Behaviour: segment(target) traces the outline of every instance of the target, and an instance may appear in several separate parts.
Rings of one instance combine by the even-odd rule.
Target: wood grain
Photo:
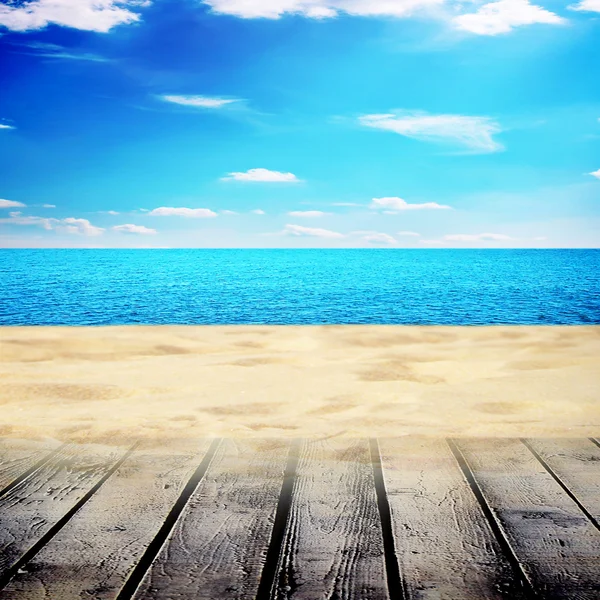
[[[145,549],[152,540],[207,450],[210,442],[200,441],[167,442],[158,450],[139,448],[126,460],[102,487],[52,540],[27,565],[24,573],[16,575],[0,597],[17,600],[43,600],[48,598],[64,600],[78,600],[83,597],[98,600],[113,600]]]
[[[350,440],[330,439],[324,440],[306,441],[302,444],[285,537],[272,596],[277,599],[311,600],[326,599],[349,600],[376,600],[388,598],[381,527],[376,498],[368,440]]]
[[[600,448],[587,439],[577,438],[566,438],[564,439],[527,439],[527,443],[537,452],[575,496],[578,500],[596,520],[600,522]]]
[[[63,448],[38,469],[0,498],[0,581],[23,555],[28,551],[92,488],[106,475],[124,453],[125,449],[111,448],[104,446],[89,445],[81,446],[70,445]]]
[[[8,486],[12,484],[20,476],[49,456],[51,452],[60,446],[59,442],[54,440],[40,441],[36,441],[4,438],[0,440],[0,494]]]
[[[388,500],[390,506],[396,552],[407,597],[413,599],[435,598],[449,600],[498,599],[509,596],[516,600],[521,592],[514,585],[515,578],[509,562],[503,554],[477,501],[444,440],[435,439],[402,438],[378,440]]]
[[[204,477],[184,510],[171,535],[134,596],[139,600],[180,600],[251,599],[255,598],[269,543],[288,453],[289,442],[274,440],[224,440],[218,449]]]
[[[501,524],[534,589],[545,599],[591,600],[600,598],[600,534],[558,484],[519,440],[503,439],[456,440],[485,497]]]

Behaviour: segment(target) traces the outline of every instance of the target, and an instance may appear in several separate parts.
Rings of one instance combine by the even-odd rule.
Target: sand
[[[155,327],[130,326],[93,328],[25,327],[0,327],[0,432],[1,436],[81,442],[120,443],[126,438],[157,442],[171,438],[217,436],[237,437],[424,436],[499,436],[576,437],[600,435],[600,327],[503,327],[313,326],[283,327],[251,326]]]

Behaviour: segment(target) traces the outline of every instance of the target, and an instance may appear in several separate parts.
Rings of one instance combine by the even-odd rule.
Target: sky
[[[398,248],[600,248],[600,0],[575,0],[573,4],[549,0],[273,0],[1,0],[0,5],[0,247],[248,248],[363,247]]]

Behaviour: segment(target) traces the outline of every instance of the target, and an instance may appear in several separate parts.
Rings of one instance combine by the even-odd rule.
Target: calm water
[[[600,250],[243,250],[0,250],[0,325],[204,324],[600,324]]]

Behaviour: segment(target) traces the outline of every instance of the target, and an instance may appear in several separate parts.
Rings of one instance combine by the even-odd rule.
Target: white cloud
[[[311,210],[307,211],[291,211],[287,214],[292,217],[309,218],[317,218],[325,216],[330,214],[325,212],[316,210]]]
[[[3,199],[0,199],[0,209],[3,208],[10,208],[23,207],[26,205],[22,203],[15,201]]]
[[[293,173],[287,172],[272,171],[264,168],[254,168],[256,169],[251,169],[246,172],[233,172],[222,178],[222,180],[229,180],[253,182],[272,182],[295,183],[301,181]]]
[[[449,114],[433,115],[423,112],[400,112],[385,114],[372,114],[359,117],[359,121],[363,126],[390,131],[406,137],[424,141],[443,143],[449,143],[465,147],[474,152],[494,152],[500,150],[504,147],[493,139],[493,135],[502,132],[499,124],[489,117],[454,115]]]
[[[460,29],[479,35],[496,35],[510,32],[515,27],[539,23],[550,24],[562,24],[567,21],[554,13],[534,4],[530,4],[527,0],[500,0],[482,5],[475,13],[459,15],[453,19],[456,26]]]
[[[332,18],[344,13],[350,15],[359,16],[404,17],[412,14],[421,9],[443,4],[443,0],[202,0],[216,12],[244,18],[260,18],[277,19],[287,14],[294,14],[316,19]]]
[[[583,0],[577,4],[568,7],[570,10],[592,12],[600,12],[600,0]]]
[[[259,215],[263,215],[267,213],[261,209],[255,209],[251,211],[251,213]]]
[[[475,242],[478,241],[504,241],[511,240],[511,237],[503,234],[489,233],[483,233],[479,234],[457,234],[445,235],[443,239],[449,241]]]
[[[112,230],[119,232],[130,234],[152,235],[157,233],[157,230],[138,225],[130,224],[125,224],[112,227]]]
[[[221,214],[228,215],[235,215],[239,214],[238,212],[230,210],[226,210],[226,209],[224,210],[220,210]]]
[[[90,237],[100,235],[104,232],[103,228],[94,226],[86,219],[81,219],[70,217],[64,219],[48,218],[33,216],[24,216],[19,212],[12,212],[9,219],[0,219],[0,221],[16,225],[29,226],[39,226],[47,230],[53,230],[61,233],[76,234]]]
[[[181,105],[199,108],[221,108],[229,104],[240,101],[237,99],[227,99],[215,97],[182,95],[164,95],[160,97],[165,101]]]
[[[21,4],[10,5],[4,4],[0,7],[0,25],[12,31],[26,31],[42,29],[48,25],[53,24],[83,30],[101,32],[107,32],[115,26],[122,24],[132,23],[139,20],[139,14],[132,12],[130,8],[147,5],[149,3],[139,0],[32,0]]]
[[[400,198],[396,197],[386,197],[384,198],[373,198],[370,208],[375,209],[391,209],[386,211],[389,215],[399,211],[414,210],[436,210],[451,209],[451,206],[443,205],[433,202],[411,204]]]
[[[397,240],[392,236],[388,234],[382,233],[376,232],[378,233],[367,234],[363,239],[368,242],[371,243],[390,245],[394,245],[397,244]]]
[[[397,234],[397,235],[405,237],[420,237],[420,234],[416,232],[408,231],[399,231]]]
[[[49,209],[56,208],[56,205],[52,204],[43,204],[42,207],[45,208]]]
[[[597,170],[588,174],[596,178],[600,179],[600,169]]]
[[[289,224],[285,226],[283,233],[295,236],[329,238],[343,238],[344,234],[329,230],[317,228],[311,228]]]
[[[183,207],[159,207],[149,212],[149,215],[154,216],[178,216],[188,218],[209,218],[216,217],[218,213],[206,208],[199,208],[195,209]]]
[[[0,130],[10,130],[15,129],[15,127],[10,125],[0,123]]]

